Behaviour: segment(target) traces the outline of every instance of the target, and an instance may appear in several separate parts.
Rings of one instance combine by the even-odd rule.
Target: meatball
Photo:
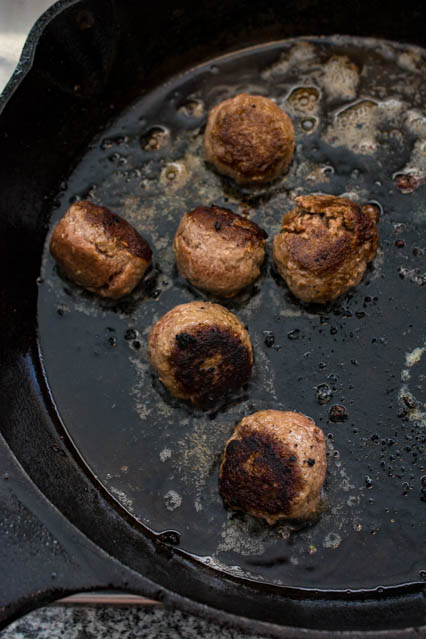
[[[299,413],[274,410],[263,410],[244,418],[238,425],[226,445],[224,456],[219,472],[220,490],[225,501],[233,510],[240,510],[264,519],[271,525],[282,519],[291,519],[308,518],[315,514],[320,504],[320,494],[326,472],[326,450],[324,434],[311,419]]]
[[[210,111],[204,138],[204,146],[206,159],[213,164],[220,173],[230,176],[239,184],[270,182],[285,172],[292,160],[295,145],[293,125],[288,115],[271,100],[259,95],[240,94],[233,98],[225,100]]]
[[[260,270],[265,254],[266,234],[258,225],[233,212],[229,209],[214,206],[210,207],[199,207],[183,216],[174,239],[174,249],[179,272],[193,285],[218,296],[231,297],[250,284],[260,275]]]
[[[367,263],[374,259],[378,244],[377,224],[378,218],[377,206],[371,205],[359,206],[348,199],[329,195],[310,195],[296,198],[297,207],[283,216],[281,232],[275,236],[273,243],[273,256],[277,269],[294,295],[306,302],[324,303],[335,299],[360,282],[366,269]]]
[[[223,398],[229,390],[235,390],[247,382],[250,376],[253,363],[252,347],[247,330],[235,315],[220,305],[201,301],[197,301],[177,306],[164,315],[153,327],[149,336],[148,351],[150,360],[161,381],[174,396],[191,401],[195,406],[206,407]]]
[[[144,275],[152,260],[152,252],[150,246],[134,228],[126,221],[106,208],[87,201],[80,201],[70,207],[66,214],[57,224],[53,232],[50,243],[50,250],[64,274],[77,284],[103,297],[117,299],[131,292]]]

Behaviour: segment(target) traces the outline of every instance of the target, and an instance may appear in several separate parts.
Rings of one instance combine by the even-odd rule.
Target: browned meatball
[[[366,269],[367,263],[374,259],[378,244],[378,237],[376,225],[378,218],[377,208],[372,205],[359,206],[348,199],[329,195],[310,195],[296,198],[297,207],[283,216],[281,232],[275,236],[273,243],[273,257],[279,272],[294,295],[306,302],[324,303],[335,299],[360,282]]]
[[[143,276],[152,261],[152,252],[150,246],[135,229],[124,219],[105,208],[86,201],[81,201],[72,205],[65,215],[56,225],[50,243],[50,250],[65,275],[77,284],[103,297],[117,299],[131,292]]]
[[[298,413],[273,410],[263,410],[244,418],[237,426],[232,437],[227,441],[224,457],[219,471],[220,490],[226,503],[234,510],[240,510],[264,519],[271,525],[282,519],[308,518],[318,510],[321,490],[326,475],[326,450],[324,434],[310,418]]]
[[[207,406],[223,398],[229,390],[235,390],[247,382],[250,376],[253,363],[252,347],[248,333],[238,318],[222,306],[211,303],[198,301],[177,306],[163,316],[152,329],[149,337],[148,350],[150,360],[162,383],[176,397],[189,400],[195,405]]]
[[[183,216],[174,239],[174,249],[179,272],[193,285],[218,296],[231,297],[250,284],[260,275],[260,270],[265,254],[266,234],[258,225],[233,212],[229,209],[214,206],[210,207],[199,207]]]
[[[288,115],[270,99],[257,95],[242,94],[226,100],[210,110],[204,139],[205,158],[213,164],[220,173],[230,176],[238,183],[263,183],[272,181],[286,171],[292,159],[295,145],[293,125]]]

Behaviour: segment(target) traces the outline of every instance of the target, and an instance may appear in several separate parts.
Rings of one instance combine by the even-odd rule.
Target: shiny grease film
[[[260,581],[305,588],[371,588],[420,580],[425,570],[426,498],[424,360],[424,231],[426,217],[423,182],[426,174],[425,51],[381,41],[334,37],[285,41],[245,50],[220,58],[176,77],[130,106],[90,147],[62,190],[51,227],[77,198],[107,206],[130,221],[152,245],[155,261],[152,271],[129,299],[116,303],[102,301],[61,279],[46,247],[39,294],[40,342],[44,365],[57,409],[75,446],[107,491],[139,522],[211,567]],[[274,270],[269,253],[261,277],[250,290],[223,304],[247,324],[255,352],[255,370],[247,387],[225,405],[209,412],[198,411],[170,397],[153,375],[147,359],[146,340],[152,325],[173,306],[199,298],[209,299],[178,277],[171,242],[182,215],[195,206],[214,204],[247,214],[273,237],[280,229],[282,215],[292,207],[294,196],[317,192],[345,195],[358,202],[375,202],[381,211],[379,253],[358,287],[331,305],[306,307],[291,296]],[[219,495],[217,475],[224,444],[244,415],[266,408],[300,411],[313,418],[327,435],[328,467],[323,511],[317,523],[298,529],[284,522],[271,528],[262,521],[225,509]],[[269,186],[237,188],[205,165],[201,148],[207,111],[219,101],[245,91],[271,97],[291,116],[296,132],[296,152],[288,174]]]

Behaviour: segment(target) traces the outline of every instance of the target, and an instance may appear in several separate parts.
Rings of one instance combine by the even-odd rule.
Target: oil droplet
[[[330,387],[326,384],[320,384],[316,389],[316,398],[317,402],[321,405],[323,405],[329,402],[332,398],[332,392]]]
[[[288,98],[289,105],[294,109],[299,111],[312,112],[316,109],[317,103],[320,98],[320,91],[316,87],[308,86],[294,88]]]
[[[159,126],[155,126],[143,135],[140,140],[142,149],[149,152],[153,151],[157,151],[164,148],[169,144],[170,140],[170,132],[164,127]]]
[[[189,177],[189,173],[187,167],[184,163],[180,162],[172,162],[164,167],[161,173],[160,180],[162,184],[169,187],[178,188],[184,185],[187,181]]]
[[[115,152],[108,156],[108,160],[111,162],[119,164],[119,165],[123,165],[127,164],[127,158],[119,153]]]
[[[308,117],[310,118],[305,118],[301,120],[300,125],[303,131],[307,134],[312,134],[317,127],[318,123],[318,119],[314,117]]]
[[[273,333],[269,331],[264,331],[265,339],[264,337],[264,342],[266,346],[270,348],[271,347],[274,345],[275,341],[275,337]]]
[[[180,535],[177,531],[169,530],[158,534],[157,538],[159,542],[166,544],[174,545],[178,545],[180,542]]]
[[[186,101],[179,107],[178,112],[189,118],[202,118],[204,111],[204,107],[203,103],[199,100],[192,99]]]
[[[288,339],[292,340],[296,340],[299,339],[300,335],[300,329],[294,329],[288,333]]]
[[[116,136],[118,137],[110,138],[106,138],[102,141],[101,146],[102,150],[106,150],[110,149],[114,146],[118,146],[127,144],[129,140],[128,136]]]

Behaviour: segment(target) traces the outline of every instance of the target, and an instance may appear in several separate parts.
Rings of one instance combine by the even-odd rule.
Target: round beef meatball
[[[376,226],[378,219],[378,209],[373,205],[359,206],[348,199],[329,195],[310,195],[296,198],[297,207],[283,216],[281,232],[275,236],[273,243],[273,256],[277,269],[294,295],[306,302],[324,303],[335,299],[360,282],[366,269],[367,263],[374,259],[378,244],[378,235]]]
[[[236,316],[220,305],[201,301],[197,301],[177,306],[164,315],[151,330],[148,345],[149,358],[162,383],[174,396],[191,401],[195,405],[206,407],[224,398],[228,391],[237,389],[249,380],[253,363],[252,347],[247,330]]]
[[[199,207],[183,216],[174,239],[174,249],[179,270],[182,276],[195,286],[218,296],[230,298],[235,295],[242,289],[252,283],[260,274],[260,270],[265,254],[266,234],[258,225],[227,209],[212,206],[210,207]]]
[[[326,472],[326,448],[324,434],[311,419],[299,413],[274,410],[263,410],[244,418],[237,426],[232,437],[228,440],[219,473],[220,491],[226,503],[234,510],[239,510],[264,519],[271,525],[282,519],[292,519],[309,518],[318,511],[320,503],[320,495]]]
[[[293,125],[288,115],[271,100],[262,96],[244,94],[225,100],[210,111],[204,138],[204,146],[206,159],[213,164],[220,173],[230,176],[238,183],[243,184],[252,183],[256,184],[270,182],[285,172],[292,160],[295,144]]]
[[[150,246],[138,232],[126,221],[106,208],[87,201],[80,201],[70,207],[66,214],[57,224],[53,232],[50,243],[50,251],[64,274],[77,284],[103,297],[117,299],[131,292],[144,275],[152,260],[152,252]]]

